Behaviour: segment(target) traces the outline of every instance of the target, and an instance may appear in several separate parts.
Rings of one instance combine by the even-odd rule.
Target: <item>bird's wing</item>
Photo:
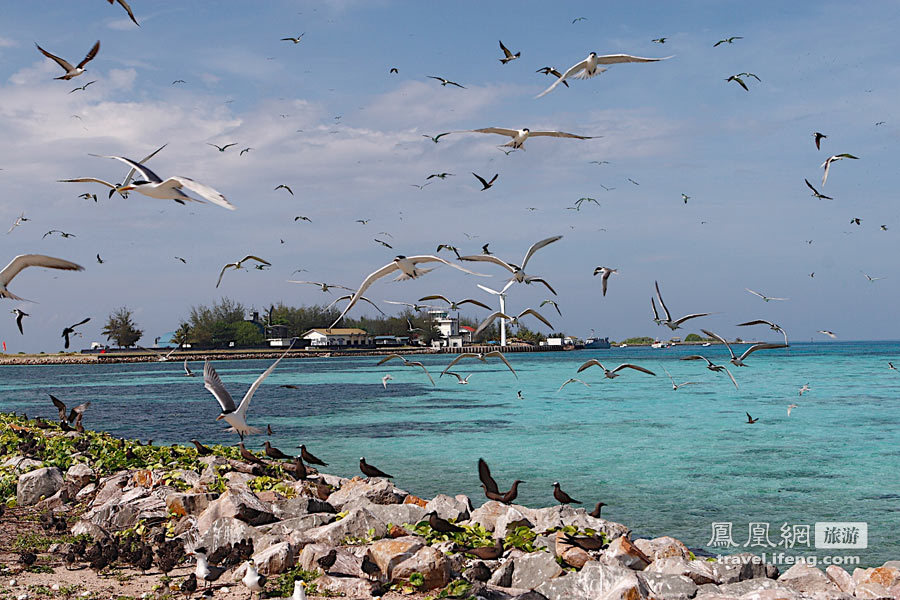
[[[709,315],[709,313],[698,313],[694,314],[689,314],[682,317],[672,322],[676,325],[678,325],[688,320]]]
[[[177,182],[180,186],[188,189],[208,201],[229,210],[234,210],[237,208],[229,202],[222,194],[213,188],[195,181],[186,177],[174,176],[166,180]]]
[[[490,307],[483,303],[479,301],[472,299],[465,299],[458,302],[457,301],[457,305],[460,305],[468,303],[490,310]]]
[[[535,310],[530,308],[520,312],[517,318],[521,318],[524,314],[529,314],[535,317],[546,325],[552,330],[553,328],[552,324]]]
[[[588,62],[586,58],[571,67],[564,73],[546,89],[535,98],[539,98],[551,92],[559,83],[572,76],[586,67]]]
[[[482,183],[483,187],[487,188],[488,184],[486,180],[480,176],[473,172],[472,174]]]
[[[596,60],[598,64],[640,63],[656,62],[672,58],[673,56],[658,58],[648,58],[635,56],[624,54],[614,54],[610,55],[597,56]]]
[[[637,365],[625,363],[618,366],[612,371],[614,373],[622,369],[627,368],[633,369],[641,372],[649,374],[655,376],[655,373],[643,367]]]
[[[56,180],[59,182],[80,182],[78,183],[90,182],[99,183],[113,189],[117,189],[117,186],[106,181],[95,178],[86,177],[84,178],[69,179],[61,180]]]
[[[396,359],[400,359],[405,363],[407,362],[405,358],[397,354],[390,354],[384,358],[379,361],[376,365],[377,366],[381,365],[391,360]]]
[[[725,339],[718,335],[708,330],[701,328],[701,331],[708,336],[714,338],[726,346],[732,358],[732,359],[737,358],[730,346]]]
[[[529,283],[534,282],[538,282],[544,284],[548,289],[550,291],[555,295],[558,295],[549,283],[543,279],[538,277],[530,277],[526,280],[528,284]]]
[[[349,294],[337,298],[328,305],[326,306],[324,310],[326,311],[332,307],[333,305],[342,300],[349,300],[353,296]],[[363,299],[365,298],[360,298]]]
[[[835,157],[830,157],[820,166],[824,168],[824,171],[822,181],[822,185],[824,186],[827,180],[828,174],[830,169],[830,165],[833,161]]]
[[[192,371],[189,369],[188,364],[188,359],[185,359],[184,362],[183,366],[186,374],[191,375],[192,375]]]
[[[218,288],[220,284],[225,272],[229,267],[234,268],[235,268],[235,265],[230,263],[231,264],[226,264],[222,269],[219,276],[216,286],[216,288]]]
[[[128,173],[122,184],[123,187],[128,185],[131,181],[137,169],[131,168]],[[167,144],[165,144],[141,160],[140,163],[145,163],[151,159],[159,152],[167,146]]]
[[[562,238],[562,235],[556,235],[537,242],[528,249],[523,259],[521,269],[524,270],[532,255],[538,250]]]
[[[431,295],[422,297],[418,301],[420,302],[428,300],[442,300],[448,304],[452,304],[452,302],[444,296],[438,294],[436,295]]]
[[[731,380],[737,390],[739,387],[735,379],[732,374],[729,370],[728,368],[723,366],[724,367],[722,367]]]
[[[0,271],[0,285],[6,286],[19,272],[28,267],[41,267],[68,270],[80,271],[85,270],[80,265],[66,260],[38,254],[26,254],[16,256],[9,264]]]
[[[657,295],[657,299],[658,299],[663,310],[666,316],[666,321],[671,321],[671,316],[663,300],[658,286],[658,282],[655,281],[655,286]]]
[[[515,269],[509,265],[509,264],[493,255],[485,255],[472,255],[460,257],[460,260],[467,261],[473,261],[490,262],[498,265],[506,269],[512,273],[514,273]]]
[[[542,137],[540,136],[549,137],[573,138],[576,139],[595,139],[591,136],[583,136],[564,132],[550,131],[533,131],[529,133],[529,137]]]
[[[230,413],[236,410],[235,402],[227,390],[211,363],[207,360],[204,365],[204,387],[211,392],[219,403],[223,413]]]
[[[770,322],[765,320],[757,319],[758,320],[754,320],[736,325],[737,326],[750,326],[760,324],[765,324],[770,326],[774,326],[774,324]]]
[[[458,379],[458,381],[463,381],[463,380],[462,376],[457,373],[451,371],[447,371],[443,373],[445,374],[452,375]]]
[[[518,131],[510,129],[501,128],[495,127],[488,127],[479,129],[469,130],[469,132],[487,133],[494,134],[498,134],[507,136],[515,138],[518,134]]]
[[[92,318],[88,317],[79,322],[74,324],[69,327],[69,329],[73,329],[90,321],[91,319]]]
[[[120,5],[124,8],[130,18],[136,25],[140,26],[135,17],[131,8],[128,3],[124,0],[117,0]]]
[[[672,381],[673,385],[675,385],[675,383],[674,379],[668,371],[664,368],[663,369],[664,371],[671,381]]]
[[[808,180],[809,179],[804,179],[805,182],[808,187],[812,190],[815,195],[819,195],[819,193],[811,184]]]
[[[451,367],[464,358],[471,357],[477,357],[478,355],[474,353],[462,353],[452,360],[442,372],[441,375],[449,371]]]
[[[485,354],[485,357],[490,357],[495,356],[499,358],[509,369],[514,375],[518,378],[518,377],[515,371],[504,355],[498,351],[492,351]]]
[[[252,398],[255,393],[264,380],[272,373],[279,363],[293,347],[293,341],[288,349],[264,372],[255,380],[243,398],[240,405],[237,410],[238,415],[245,417]]]
[[[592,366],[598,366],[602,369],[604,368],[602,364],[596,359],[590,359],[584,363],[578,368],[577,372],[579,373],[588,368]]]
[[[480,333],[491,324],[496,318],[512,319],[508,315],[498,311],[493,313],[480,323],[473,334],[473,336],[477,336]]]
[[[262,264],[270,266],[272,264],[265,260],[253,255],[247,255],[242,259],[238,262],[242,263],[248,260],[254,260]]]
[[[498,40],[501,49],[504,53],[506,58],[508,58],[512,57],[512,53],[503,45],[502,41]]]
[[[479,479],[484,484],[485,488],[494,493],[499,493],[498,487],[496,482],[492,476],[489,467],[484,459],[479,458],[478,463]]]
[[[679,360],[703,360],[707,362],[709,366],[713,366],[713,363],[707,358],[700,355],[691,355],[689,356],[683,357]]]
[[[423,369],[423,371],[429,379],[433,386],[435,386],[436,385],[432,377],[424,365],[424,364],[416,362],[417,363],[408,363],[412,366],[416,366],[419,367]]]
[[[785,348],[788,347],[786,344],[778,344],[762,343],[758,343],[753,345],[749,348],[741,355],[740,360],[742,360],[750,354],[758,350],[773,349]]]
[[[100,41],[98,40],[85,57],[77,66],[77,68],[81,68],[89,62],[96,57],[100,47]]]
[[[46,51],[38,45],[36,44],[37,49],[46,57],[54,60],[57,64],[68,72],[74,71],[74,68],[69,62]]]
[[[651,297],[651,304],[655,318],[656,320],[660,320],[658,312],[653,297]]]
[[[146,180],[153,183],[162,183],[163,180],[157,175],[142,164],[124,157],[109,155],[101,155],[91,154],[92,156],[117,160],[123,162],[131,167],[137,172]]]
[[[408,257],[408,260],[414,264],[432,262],[439,262],[464,272],[470,274],[478,276],[486,277],[487,275],[476,273],[458,265],[436,256],[430,255],[417,255]]]
[[[66,420],[67,408],[65,404],[57,398],[51,394],[49,396],[52,402],[59,412],[59,416],[61,421]]]
[[[378,312],[384,316],[386,315],[374,302],[369,299],[362,296],[358,299],[368,303],[375,308]],[[348,299],[352,297],[349,295],[345,295],[339,299]]]

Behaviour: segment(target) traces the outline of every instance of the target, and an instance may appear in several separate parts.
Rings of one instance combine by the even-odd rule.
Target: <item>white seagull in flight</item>
[[[661,296],[661,294],[658,286],[658,282],[655,282],[657,297],[664,312],[666,317],[665,319],[659,319],[658,314],[651,298],[651,303],[653,307],[655,315],[654,321],[657,321],[657,324],[663,324],[667,326],[673,331],[679,328],[682,323],[688,320],[704,316],[708,316],[709,313],[698,313],[686,315],[677,320],[672,321],[671,316]]]
[[[224,265],[220,273],[216,286],[217,289],[221,282],[225,272],[228,268],[241,269],[243,268],[242,264],[248,260],[252,260],[256,261],[262,265],[271,266],[271,263],[258,257],[252,255],[248,255],[243,258],[235,262]]]
[[[418,278],[434,269],[422,269],[417,267],[418,263],[439,262],[469,274],[480,276],[487,276],[469,270],[436,256],[430,255],[419,255],[407,257],[399,254],[391,262],[370,274],[363,281],[353,295],[348,304],[329,328],[333,328],[356,303],[367,289],[377,280],[396,271],[402,272],[394,281]]]
[[[518,129],[508,129],[496,127],[485,128],[456,132],[457,133],[464,133],[469,132],[504,135],[512,138],[512,140],[502,146],[506,147],[510,147],[514,149],[524,149],[524,143],[530,137],[549,137],[568,138],[584,140],[587,139],[595,139],[591,136],[583,136],[564,132],[554,131],[532,131],[528,128]]]
[[[48,52],[35,43],[37,49],[46,57],[51,59],[66,71],[65,75],[55,78],[59,80],[69,80],[84,73],[85,71],[84,66],[96,56],[100,47],[100,41],[98,40],[85,57],[77,66],[73,66],[67,61]]]
[[[63,259],[37,254],[25,254],[16,256],[9,264],[0,271],[0,298],[8,298],[21,301],[29,301],[14,294],[7,289],[8,284],[24,269],[28,267],[41,267],[66,270],[83,271],[83,267],[75,263]]]
[[[136,170],[132,167],[121,184],[115,185],[97,178],[78,178],[74,179],[58,180],[58,182],[88,182],[99,183],[110,188],[108,196],[110,199],[113,194],[118,192],[123,198],[127,198],[128,193],[122,189],[131,182]],[[168,144],[165,144],[143,158],[140,162],[141,164],[145,163],[154,157],[159,152],[165,148]]]
[[[256,379],[244,396],[239,406],[237,406],[210,362],[207,360],[204,365],[204,387],[212,393],[221,406],[222,412],[215,420],[224,420],[231,426],[228,430],[239,434],[242,441],[245,435],[262,433],[261,429],[249,426],[246,421],[246,415],[253,396],[261,384],[274,370],[278,364],[292,348],[293,344],[265,371]]]
[[[748,292],[761,298],[766,302],[773,301],[771,300],[780,301],[784,301],[789,300],[789,298],[773,297],[769,297],[765,295],[755,291],[748,288],[745,288]]]
[[[182,204],[187,201],[198,202],[207,201],[230,210],[237,209],[221,193],[210,187],[186,177],[174,176],[164,180],[140,163],[120,156],[92,155],[98,157],[118,160],[127,164],[143,177],[143,180],[136,180],[127,185],[120,187],[119,191],[136,190],[142,194],[151,197],[161,199],[170,199]],[[200,196],[204,200],[198,200],[187,195],[182,189],[186,189]]]
[[[672,58],[671,56],[662,58],[645,58],[625,54],[599,55],[592,51],[585,59],[574,65],[564,72],[561,77],[545,90],[536,97],[539,98],[549,93],[559,84],[569,78],[584,79],[591,78],[607,70],[599,65],[603,65],[623,63],[648,62],[655,62]]]
[[[541,278],[528,275],[523,271],[530,259],[536,251],[562,238],[562,235],[557,235],[537,242],[528,249],[523,259],[521,266],[506,262],[493,255],[472,255],[460,257],[460,260],[471,261],[491,262],[500,266],[511,272],[513,276],[509,281],[514,281],[529,284],[533,282],[538,282],[543,284],[556,296],[555,290],[545,281]]]

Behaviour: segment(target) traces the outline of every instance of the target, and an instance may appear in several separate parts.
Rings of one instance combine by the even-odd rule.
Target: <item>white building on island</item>
[[[310,340],[310,346],[314,347],[321,346],[365,346],[372,345],[373,341],[372,337],[364,330],[356,328],[332,328],[334,329],[314,328],[303,334],[302,339],[306,340]]]

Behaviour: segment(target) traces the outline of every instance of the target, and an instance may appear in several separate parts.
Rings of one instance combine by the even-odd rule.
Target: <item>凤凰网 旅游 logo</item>
[[[815,547],[822,549],[862,549],[867,548],[867,522],[816,522],[814,527]]]

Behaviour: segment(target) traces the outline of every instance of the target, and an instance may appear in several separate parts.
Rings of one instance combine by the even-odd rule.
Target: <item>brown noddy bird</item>
[[[309,452],[304,444],[298,445],[301,450],[301,455],[303,460],[311,464],[323,466],[327,466],[327,463],[321,460]]]
[[[588,536],[582,537],[577,537],[567,533],[565,533],[563,538],[566,543],[589,551],[602,549],[606,545],[602,538]]]
[[[332,548],[329,553],[323,556],[318,558],[316,561],[319,567],[323,568],[323,572],[325,572],[335,564],[337,557],[337,548]]]
[[[608,505],[602,502],[598,502],[595,507],[589,514],[589,516],[596,518],[600,518],[601,516],[601,509],[602,507]]]
[[[246,461],[264,466],[267,466],[266,463],[245,448],[242,442],[238,444],[240,454]]]
[[[499,494],[499,489],[496,481],[492,478],[490,470],[486,462],[483,458],[479,458],[478,465],[479,478],[484,486],[486,491],[487,492],[491,492],[495,494]]]
[[[207,456],[212,454],[212,450],[207,447],[202,445],[199,441],[195,439],[189,440],[194,444],[197,450],[199,456]]]
[[[559,482],[553,482],[554,493],[553,491],[554,498],[562,504],[581,504],[581,502],[571,498],[568,494],[561,490]]]
[[[486,497],[490,500],[499,501],[497,502],[502,502],[504,495],[499,493],[491,492],[482,482],[481,486],[483,489]]]
[[[511,487],[509,491],[502,495],[500,502],[506,504],[510,504],[516,499],[518,491],[518,484],[525,482],[521,480],[515,480]]]
[[[755,423],[760,419],[758,418],[752,418],[750,414],[746,412],[745,413],[747,416],[747,421],[745,421],[749,424],[753,424]]]
[[[271,458],[278,460],[288,460],[292,458],[270,444],[270,441],[264,442],[265,454]]]
[[[503,540],[498,539],[493,546],[479,547],[475,548],[463,547],[459,547],[460,552],[473,555],[483,560],[494,560],[500,558],[504,551]]]
[[[461,527],[455,525],[447,520],[439,517],[435,511],[432,511],[427,514],[429,524],[433,530],[443,533],[457,533],[466,531]]]
[[[393,478],[393,476],[385,473],[377,468],[371,465],[367,464],[365,458],[361,456],[359,463],[359,467],[362,473],[367,477],[372,477]]]
[[[296,456],[294,461],[293,472],[294,470],[294,475],[297,480],[307,480],[308,472],[306,467],[301,456]]]

